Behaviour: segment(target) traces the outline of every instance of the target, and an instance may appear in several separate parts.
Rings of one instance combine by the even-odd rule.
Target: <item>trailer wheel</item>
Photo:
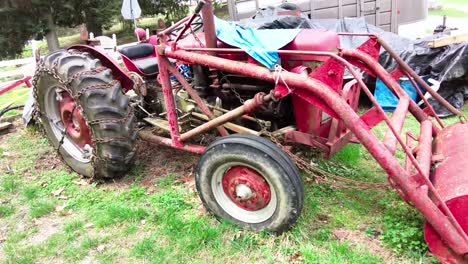
[[[55,149],[58,149],[65,163],[78,173],[87,177],[106,178],[113,178],[121,176],[131,167],[135,154],[136,133],[134,113],[129,104],[128,98],[123,94],[120,82],[113,79],[112,71],[102,66],[100,61],[91,57],[88,53],[72,52],[61,50],[45,57],[39,73],[36,77],[35,93],[39,115],[39,120],[49,141]]]
[[[303,187],[299,173],[295,165],[283,151],[270,141],[260,137],[248,135],[230,135],[222,138],[212,143],[203,155],[197,165],[196,184],[198,192],[205,207],[217,217],[254,230],[266,230],[271,232],[280,233],[288,229],[297,221],[303,206]]]

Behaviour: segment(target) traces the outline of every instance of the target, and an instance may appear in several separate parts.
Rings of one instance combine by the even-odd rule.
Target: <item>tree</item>
[[[189,9],[188,0],[139,0],[140,5],[143,13],[143,15],[160,15],[165,16],[166,22],[173,21],[177,21],[181,19],[187,15]]]
[[[85,24],[89,32],[93,32],[95,36],[103,35],[103,29],[107,29],[114,24],[116,17],[120,16],[120,11],[122,0],[82,0],[79,9],[82,13],[82,19]]]
[[[2,45],[2,49],[0,52],[0,58],[11,58],[21,53],[26,41],[38,35],[45,35],[47,40],[49,51],[53,51],[59,48],[58,38],[56,32],[56,26],[68,27],[75,26],[82,20],[80,15],[75,12],[73,3],[79,1],[53,0],[0,0],[0,18],[2,22],[0,29],[0,42]]]
[[[0,1],[0,21],[3,21],[0,24],[0,46],[2,47],[0,50],[0,58],[12,58],[21,53],[28,39],[38,30],[37,23],[33,20],[29,19],[30,14],[27,8],[27,3],[23,3],[23,1]]]

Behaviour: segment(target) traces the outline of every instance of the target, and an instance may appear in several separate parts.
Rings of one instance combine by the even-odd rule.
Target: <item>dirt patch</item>
[[[399,259],[389,250],[384,248],[380,240],[374,236],[369,236],[359,230],[336,229],[332,232],[336,239],[349,241],[352,245],[358,245],[362,246],[374,254],[380,256],[385,263],[392,263]]]
[[[138,141],[138,163],[144,165],[145,169],[144,176],[160,177],[172,173],[184,176],[185,173],[190,171],[199,159],[199,155],[185,151],[161,145],[150,144],[143,141]]]
[[[191,177],[195,166],[200,156],[196,154],[161,145],[153,144],[140,140],[136,143],[138,148],[137,153],[137,158],[134,166],[142,166],[143,169],[140,174],[128,175],[121,179],[114,180],[111,184],[117,187],[124,187],[134,183],[135,177],[141,177],[140,185],[147,188],[153,187],[156,179],[172,174],[176,174],[180,177]]]
[[[40,171],[45,170],[52,170],[56,168],[60,165],[62,164],[62,160],[59,157],[56,152],[48,151],[47,152],[40,156],[36,161],[35,165],[35,169]]]
[[[25,126],[22,120],[21,115],[17,115],[19,116],[15,116],[7,118],[0,118],[0,123],[4,122],[8,122],[12,124],[9,128],[0,131],[0,142],[1,142],[3,138],[7,135],[15,132],[25,127]]]
[[[32,237],[28,240],[32,245],[36,245],[40,244],[44,242],[51,236],[59,232],[60,231],[63,224],[63,220],[62,219],[52,218],[42,218],[38,219],[34,219],[34,225],[38,228],[38,232]]]

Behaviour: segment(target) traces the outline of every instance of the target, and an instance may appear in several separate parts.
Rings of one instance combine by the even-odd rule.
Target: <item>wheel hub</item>
[[[59,110],[62,122],[67,135],[71,141],[84,150],[85,145],[91,145],[91,134],[86,122],[77,106],[75,101],[67,91],[61,91],[60,94],[58,105]]]
[[[251,211],[259,210],[267,206],[271,199],[271,193],[269,184],[258,172],[248,167],[242,166],[234,166],[225,172],[222,179],[222,185],[225,193],[236,205],[246,210]]]

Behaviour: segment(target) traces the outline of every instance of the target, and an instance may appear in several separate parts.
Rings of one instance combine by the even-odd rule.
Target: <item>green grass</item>
[[[11,106],[20,105],[24,105],[28,98],[29,92],[30,94],[31,89],[27,87],[23,84],[24,85],[19,86],[0,96],[0,110],[9,105],[12,104]],[[22,112],[18,110],[13,110],[8,112],[4,115],[5,117],[17,115],[18,114]]]
[[[434,16],[441,16],[446,15],[449,17],[453,17],[468,18],[468,11],[466,11],[468,6],[468,2],[464,0],[441,0],[440,3],[442,5],[442,9],[440,10],[431,10],[429,11],[429,15]]]
[[[445,9],[437,10],[433,10],[429,11],[429,15],[434,16],[441,16],[445,15],[449,17],[453,17],[468,18],[468,13],[458,9],[452,8],[443,8]]]
[[[440,3],[443,4],[462,4],[460,5],[466,4],[464,5],[468,4],[466,1],[467,0],[440,0]]]
[[[79,185],[79,176],[61,164],[53,170],[48,166],[38,166],[40,157],[50,158],[55,154],[44,138],[32,129],[24,129],[7,136],[0,144],[0,226],[4,227],[5,240],[0,249],[0,263],[34,263],[38,262],[55,263],[75,263],[87,260],[94,260],[104,263],[120,262],[125,263],[143,262],[152,263],[236,263],[284,263],[289,262],[316,263],[381,263],[385,261],[380,253],[370,250],[365,240],[359,242],[337,239],[334,233],[338,229],[351,231],[366,237],[376,237],[372,244],[383,243],[385,251],[393,253],[393,263],[431,263],[434,259],[429,256],[422,235],[423,219],[415,209],[406,205],[394,191],[375,190],[359,191],[333,188],[328,185],[305,181],[305,206],[297,224],[289,231],[277,236],[262,232],[258,233],[240,229],[226,222],[219,222],[210,215],[200,212],[201,203],[197,196],[184,183],[174,183],[182,174],[152,175],[155,179],[153,189],[141,186],[146,168],[142,164],[122,180],[100,184]],[[386,181],[386,175],[361,145],[348,145],[329,162],[313,155],[312,161],[324,170],[356,179],[377,182]],[[419,124],[410,117],[406,122],[408,131],[419,131]],[[381,125],[373,130],[382,138],[384,129]],[[7,174],[4,170],[6,162],[13,170]],[[443,121],[452,124],[458,118],[448,118]],[[52,193],[60,188],[64,188],[58,196]],[[468,113],[466,106],[463,111]]]

